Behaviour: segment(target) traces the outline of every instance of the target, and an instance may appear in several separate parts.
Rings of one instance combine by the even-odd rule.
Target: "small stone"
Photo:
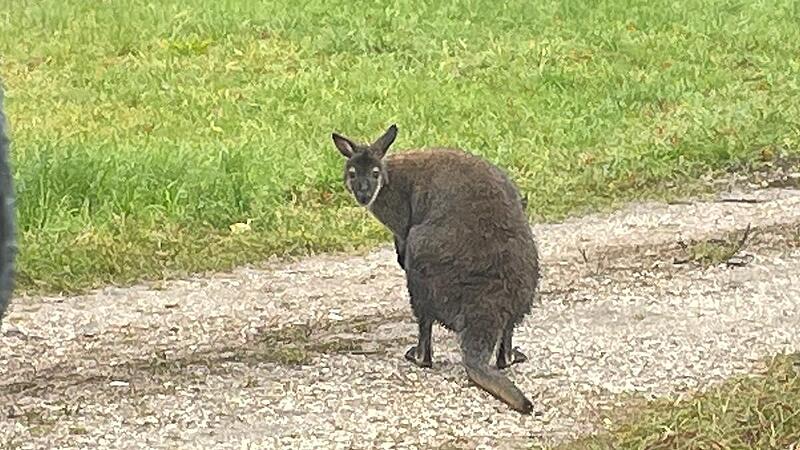
[[[9,325],[6,331],[4,332],[4,336],[9,337],[14,337],[23,339],[28,337],[29,333],[23,327],[19,326]]]
[[[99,327],[96,322],[92,321],[84,326],[82,329],[81,334],[85,337],[91,338],[97,336],[99,333]]]

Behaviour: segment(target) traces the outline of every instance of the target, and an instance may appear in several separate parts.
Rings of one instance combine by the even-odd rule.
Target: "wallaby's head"
[[[383,159],[388,149],[395,140],[397,133],[397,126],[393,124],[385,131],[383,135],[370,144],[359,143],[337,133],[332,133],[332,137],[336,147],[346,159],[344,169],[344,183],[360,205],[369,208],[377,197],[380,189],[389,182]]]

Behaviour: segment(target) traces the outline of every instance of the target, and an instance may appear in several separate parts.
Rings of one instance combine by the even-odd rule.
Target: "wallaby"
[[[380,138],[369,144],[359,143],[337,133],[332,133],[334,144],[346,159],[344,167],[344,183],[360,205],[366,208],[393,233],[398,262],[405,271],[411,306],[419,327],[418,344],[407,351],[405,358],[421,367],[432,367],[432,326],[434,321],[459,334],[464,367],[469,379],[522,414],[531,414],[533,407],[531,401],[499,370],[527,360],[526,355],[512,345],[513,330],[533,308],[540,277],[537,246],[523,208],[525,204],[516,186],[502,170],[485,160],[459,149],[431,148],[385,156],[397,135],[397,125],[391,125]]]

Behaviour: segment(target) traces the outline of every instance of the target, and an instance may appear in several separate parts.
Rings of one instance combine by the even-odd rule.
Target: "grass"
[[[742,233],[727,233],[727,236],[697,241],[693,241],[689,243],[679,242],[687,257],[680,259],[676,259],[675,262],[692,262],[707,267],[714,266],[728,262],[738,253],[744,249],[748,241],[752,231],[749,226]],[[791,235],[792,227],[780,227],[785,228],[786,236],[782,236],[787,240],[786,244],[791,245],[792,237]]]
[[[696,449],[723,450],[766,449],[786,450],[800,445],[800,354],[778,356],[769,361],[767,370],[760,374],[733,379],[693,398],[655,401],[638,408],[629,408],[625,413],[626,418],[606,434],[591,437],[557,447],[553,450],[590,450],[611,449],[620,450],[635,449],[639,450]]]
[[[725,233],[720,236],[686,242],[679,241],[680,250],[673,257],[673,262],[678,264],[689,263],[705,267],[717,266],[724,263],[735,266],[747,265],[750,261],[748,249],[751,245],[762,250],[773,249],[785,250],[800,247],[800,223],[763,226],[752,228],[748,227],[740,231]]]
[[[800,141],[800,4],[794,0],[758,1],[709,0],[584,2],[576,0],[502,3],[480,0],[423,2],[419,0],[266,2],[237,0],[147,1],[20,0],[0,11],[0,73],[6,87],[18,197],[21,253],[18,262],[20,291],[75,291],[106,284],[158,278],[258,261],[268,256],[363,248],[389,238],[373,218],[353,207],[340,181],[342,161],[329,140],[332,129],[359,138],[374,137],[392,121],[400,125],[397,148],[433,145],[462,146],[508,169],[529,198],[529,213],[535,220],[555,220],[586,209],[611,206],[635,198],[664,198],[700,189],[699,176],[754,166],[779,154],[797,155]],[[235,234],[229,226],[250,220],[250,230]]]

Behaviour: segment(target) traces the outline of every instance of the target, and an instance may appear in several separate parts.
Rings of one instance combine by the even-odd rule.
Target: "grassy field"
[[[552,220],[577,211],[639,197],[664,197],[693,190],[700,175],[751,166],[782,152],[800,153],[800,3],[794,0],[758,1],[705,0],[665,1],[435,1],[354,2],[348,1],[263,2],[239,0],[147,1],[18,0],[0,10],[0,72],[7,90],[7,106],[13,134],[20,231],[19,286],[27,291],[73,291],[112,282],[123,283],[257,261],[268,256],[364,247],[389,237],[371,217],[353,207],[340,182],[342,161],[328,137],[333,129],[355,137],[374,137],[392,121],[400,124],[397,148],[433,145],[462,146],[507,168],[530,199],[530,215],[537,220]],[[232,234],[230,224],[250,221],[250,231]]]
[[[691,398],[655,401],[638,408],[627,407],[624,413],[626,417],[609,433],[566,444],[550,450],[669,450],[675,449],[730,450],[768,449],[783,450],[800,448],[800,354],[779,356],[767,362],[767,368],[763,373],[733,379],[705,393]]]

